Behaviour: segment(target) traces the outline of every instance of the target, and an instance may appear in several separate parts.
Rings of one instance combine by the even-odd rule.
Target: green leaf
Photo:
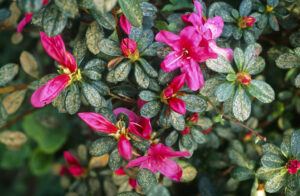
[[[152,186],[157,184],[157,181],[155,175],[149,170],[144,168],[140,170],[139,171],[137,174],[137,179],[136,177],[137,182],[146,193],[147,191],[151,189],[148,188],[152,187]]]
[[[220,78],[223,80],[219,80],[221,79],[217,77],[212,77],[214,78],[211,78],[205,81],[204,85],[200,90],[201,95],[208,97],[210,97],[214,96],[216,90],[218,86],[222,84],[224,82],[224,78]]]
[[[268,103],[272,102],[275,98],[275,93],[271,86],[263,81],[256,80],[252,80],[250,84],[248,86],[247,84],[247,89],[250,94],[255,97],[260,101],[264,103]]]
[[[191,133],[195,142],[199,143],[197,144],[202,144],[206,142],[206,138],[204,134],[199,130],[194,127],[191,128]]]
[[[245,90],[241,87],[239,85],[239,87],[236,92],[233,101],[232,108],[234,116],[240,121],[242,121],[246,120],[250,116],[251,110],[251,102],[250,98],[247,94]]]
[[[286,143],[287,142],[282,142],[280,148],[280,149],[282,153],[286,158],[290,158],[291,156],[291,151],[290,144]]]
[[[160,101],[150,101],[143,105],[143,106],[140,111],[141,115],[147,118],[151,118],[157,115],[159,112],[161,108],[161,105]]]
[[[137,41],[137,46],[140,53],[142,53],[145,49],[149,47],[149,45],[153,42],[154,38],[154,34],[153,34],[152,30],[148,29],[150,30],[144,30],[142,36],[141,34],[141,38]]]
[[[230,149],[228,152],[229,160],[230,158],[231,162],[239,166],[244,167],[248,167],[248,162],[244,156],[239,152],[233,149]]]
[[[130,23],[132,25],[136,27],[140,27],[142,25],[143,19],[143,13],[141,8],[139,4],[136,0],[118,0],[118,2],[124,14]]]
[[[195,112],[197,113],[202,112],[206,110],[208,106],[206,101],[204,99],[197,95],[196,95],[187,94],[181,97],[180,97],[185,103],[186,109],[191,112]]]
[[[296,54],[290,53],[283,53],[285,54],[281,54],[276,60],[276,62],[275,60],[277,66],[282,69],[289,69],[293,68],[298,67],[300,66],[300,57],[295,55]]]
[[[159,185],[154,185],[149,188],[147,192],[147,196],[170,196],[170,194],[168,190],[165,186],[158,184]]]
[[[100,93],[98,94],[105,96],[103,95],[108,95],[110,93],[110,89],[104,82],[100,81],[90,81],[90,84]]]
[[[255,39],[254,35],[251,31],[247,30],[244,30],[244,34],[243,32],[245,42],[248,44],[254,43],[256,39]]]
[[[21,167],[25,165],[25,159],[29,157],[31,153],[30,151],[30,147],[28,144],[24,144],[21,150],[14,151],[6,149],[7,148],[3,146],[5,145],[0,144],[0,150],[1,156],[0,163],[0,167],[4,169],[12,169]],[[5,148],[5,149],[2,150],[1,148]]]
[[[173,130],[175,131],[173,131],[169,134],[165,140],[165,144],[168,146],[171,146],[175,144],[178,138],[179,134],[178,135],[177,131]]]
[[[300,88],[300,75],[299,73],[296,77],[295,82],[294,82],[296,87],[299,88]]]
[[[106,101],[105,100],[98,92],[93,86],[87,83],[81,83],[82,91],[82,92],[87,100],[91,106],[96,107],[102,107],[106,105]]]
[[[251,68],[256,61],[258,57],[262,50],[262,49],[261,45],[260,45],[256,43],[248,45],[246,49],[244,54],[245,58],[243,67],[242,71],[248,73],[251,69]]]
[[[234,51],[234,60],[236,65],[238,69],[238,71],[241,71],[244,64],[244,61],[245,59],[243,50],[239,48],[235,48]]]
[[[219,102],[223,102],[230,98],[233,93],[235,89],[235,83],[233,82],[226,82],[224,83],[219,86],[218,87],[216,91],[215,90],[215,95],[216,97]]]
[[[186,149],[191,149],[193,146],[193,139],[191,135],[192,134],[184,134],[183,136],[182,134],[180,141],[183,147],[188,148]]]
[[[130,191],[127,191],[119,193],[118,194],[117,196],[142,196],[142,195],[135,192]]]
[[[252,66],[247,69],[249,70],[248,74],[253,75],[255,75],[263,71],[265,67],[265,62],[264,58],[260,57],[258,57],[258,58]]]
[[[130,72],[132,63],[130,60],[122,62],[118,65],[117,66],[114,70],[114,76],[116,80],[116,81],[120,82],[126,80]]]
[[[275,15],[274,14],[270,14],[268,20],[269,20],[269,24],[271,28],[275,31],[279,31],[279,26],[278,21]]]
[[[91,14],[100,25],[106,29],[110,30],[114,30],[116,27],[116,21],[114,19],[113,15],[111,13],[107,12],[106,13],[98,12],[95,10],[89,10],[89,11]]]
[[[287,171],[285,168],[278,171],[271,176],[270,177],[266,182],[265,187],[267,192],[272,193],[274,193],[280,190],[284,185],[286,180]]]
[[[283,166],[283,164],[286,162],[279,157],[273,154],[266,154],[261,158],[261,162],[264,167],[273,168],[277,168]]]
[[[138,60],[140,63],[144,71],[151,77],[156,78],[158,75],[157,71],[144,59],[143,58],[139,58]]]
[[[52,37],[59,35],[64,29],[67,23],[68,18],[67,17],[67,16],[62,13],[54,4],[47,6],[43,14],[42,20],[42,24],[44,32],[49,36]]]
[[[8,115],[15,113],[20,107],[22,104],[24,100],[27,90],[26,88],[25,90],[21,90],[15,91],[4,97],[2,101],[4,107]]]
[[[293,157],[297,157],[297,159],[300,155],[300,130],[295,130],[297,131],[294,131],[291,137],[291,152],[293,156]]]
[[[32,54],[24,50],[22,52],[20,56],[20,62],[23,69],[26,73],[35,78],[38,78],[39,76],[38,68],[38,64],[36,60]]]
[[[42,6],[42,4],[43,0],[17,0],[17,4],[20,9],[26,13],[30,13],[37,12]]]
[[[263,154],[271,154],[281,157],[279,156],[283,156],[282,155],[280,148],[275,145],[270,143],[265,143],[267,144],[262,145],[262,148]]]
[[[150,81],[149,77],[148,77],[141,67],[136,63],[135,64],[135,69],[134,73],[137,84],[141,87],[145,89],[147,89],[149,85]]]
[[[274,8],[279,4],[279,0],[267,0],[267,4],[272,7]]]
[[[155,56],[157,52],[158,49],[164,46],[165,45],[161,42],[153,42],[150,46],[145,49],[141,54],[141,56]]]
[[[86,77],[92,80],[100,80],[102,77],[101,73],[98,73],[100,72],[96,69],[86,69],[82,71],[81,74]]]
[[[104,61],[100,59],[95,58],[95,59],[90,60],[85,64],[84,69],[84,70],[89,69],[94,69],[99,71],[100,72],[104,71],[106,68],[107,63]]]
[[[239,181],[242,181],[247,180],[253,178],[254,174],[253,171],[247,168],[243,167],[237,167],[232,170],[231,174],[233,178]]]
[[[119,169],[122,165],[122,160],[123,160],[121,155],[119,153],[117,148],[110,154],[109,158],[109,162],[108,163],[109,167],[111,170],[115,170]]]
[[[151,91],[145,90],[144,90],[139,93],[139,97],[143,100],[149,102],[147,101],[152,101],[159,98],[159,96],[155,93]]]
[[[170,122],[173,128],[175,128],[175,129],[180,131],[184,129],[185,127],[185,122],[184,115],[177,113],[172,110],[171,110],[170,114],[170,118],[171,118]]]
[[[0,10],[0,21],[4,20],[10,17],[11,15],[11,11],[7,9],[3,8],[1,9]]]
[[[86,44],[90,52],[94,54],[95,55],[99,53],[100,51],[99,45],[98,44],[104,37],[104,33],[103,28],[96,22],[94,22],[90,24],[86,32],[85,39],[86,37]]]
[[[65,102],[65,107],[67,112],[72,115],[76,113],[77,113],[80,108],[81,102],[80,95],[80,91],[78,86],[77,85],[73,85],[73,87],[67,94]]]
[[[89,154],[90,152],[91,156],[101,156],[107,153],[108,153],[116,146],[117,142],[113,137],[102,137],[94,141],[91,145],[89,149]]]
[[[19,70],[19,66],[18,65],[13,63],[10,63],[5,65],[0,68],[0,86],[2,86],[6,84],[12,80],[17,74]]]
[[[218,15],[222,17],[225,23],[226,22],[231,23],[231,22],[235,22],[235,20],[231,15],[231,13],[226,10],[222,9],[218,10]]]
[[[232,67],[230,63],[228,62],[226,58],[220,55],[219,56],[217,59],[209,59],[206,61],[206,65],[212,70],[219,73],[235,73],[235,72]]]
[[[56,5],[60,10],[63,13],[67,16],[73,18],[77,15],[79,11],[78,10],[77,1],[75,0],[56,0],[54,1]]]
[[[38,119],[42,116],[46,114],[47,115],[49,120],[54,120],[55,122],[59,122],[59,121],[58,117],[57,117],[53,119],[54,116],[49,115],[46,108],[31,115],[29,115],[24,118],[22,126],[24,131],[28,137],[32,138],[34,140],[38,143],[39,149],[46,153],[53,153],[60,149],[61,147],[65,142],[66,141],[69,130],[64,127],[59,126],[55,125],[52,121],[45,123],[51,123],[52,128],[47,128],[41,124],[41,119]],[[59,117],[63,120],[61,116]]]
[[[269,179],[271,175],[280,170],[285,167],[274,168],[262,167],[261,167],[256,171],[256,175],[259,179],[264,180],[265,180]]]
[[[40,149],[36,149],[33,153],[31,157],[30,158],[29,163],[29,167],[33,174],[36,175],[43,175],[47,173],[50,169],[52,165],[53,157],[53,155],[51,154],[46,154],[42,151]]]
[[[122,54],[122,52],[120,48],[120,45],[116,42],[112,40],[108,39],[102,39],[99,44],[99,47],[100,51],[107,55],[112,56],[121,56]]]
[[[240,40],[242,38],[243,34],[243,30],[237,26],[233,26],[232,29],[232,35],[235,40]]]
[[[248,16],[250,13],[252,8],[252,4],[251,0],[243,0],[240,5],[239,10],[240,16]]]
[[[137,134],[129,133],[129,137],[131,138],[131,141],[130,141],[132,145],[132,146],[136,147],[134,148],[142,152],[146,152],[148,149],[150,145],[150,142],[147,140],[143,138],[136,135]]]
[[[159,84],[164,85],[169,84],[176,75],[176,72],[175,71],[169,72],[163,71],[165,70],[160,69],[159,72],[158,78]]]

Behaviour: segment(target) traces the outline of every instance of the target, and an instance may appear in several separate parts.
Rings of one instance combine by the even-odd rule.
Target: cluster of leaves
[[[214,195],[234,195],[241,194],[256,196],[267,192],[295,196],[299,194],[300,138],[299,124],[296,115],[300,113],[300,76],[299,72],[300,56],[299,31],[289,33],[299,22],[300,5],[297,1],[285,0],[202,1],[202,15],[205,21],[220,15],[224,22],[223,34],[216,40],[218,45],[233,49],[233,58],[231,62],[222,55],[199,64],[205,77],[204,87],[194,92],[185,84],[174,91],[171,97],[166,98],[165,91],[172,87],[174,79],[181,76],[180,69],[168,72],[162,70],[160,64],[172,49],[163,43],[155,41],[155,36],[159,31],[166,30],[178,34],[187,25],[179,18],[194,8],[193,1],[165,0],[49,0],[44,4],[42,0],[19,0],[15,2],[0,1],[0,30],[15,30],[20,14],[32,14],[31,24],[27,24],[22,34],[4,32],[0,39],[0,44],[5,43],[3,50],[13,51],[4,53],[0,69],[0,130],[4,130],[0,135],[0,168],[4,170],[29,168],[32,174],[41,178],[37,194],[59,194],[97,195],[101,194],[127,196],[149,195],[162,196],[187,194]],[[163,175],[145,168],[127,167],[129,159],[125,158],[120,151],[120,133],[91,130],[75,115],[79,112],[96,112],[120,130],[129,130],[130,126],[142,126],[132,121],[132,116],[124,113],[115,114],[114,110],[120,107],[126,108],[151,122],[152,134],[143,137],[132,132],[126,132],[133,157],[147,157],[150,148],[160,142],[178,151],[187,151],[191,155],[173,159],[182,171],[181,182],[184,188],[173,186],[173,181]],[[76,67],[69,82],[52,102],[52,106],[41,109],[32,108],[30,101],[32,93],[60,75],[69,73],[63,65],[51,62],[41,46],[39,32],[43,32],[49,37],[63,36],[67,51],[72,51],[76,61]],[[17,176],[16,184],[6,189],[2,193],[21,194],[32,190],[15,188],[27,183],[25,177],[30,176],[29,171]],[[178,99],[177,104],[184,104],[184,113],[173,108],[170,102],[171,98]],[[130,26],[130,32],[122,32],[120,17],[125,17]],[[62,150],[69,150],[75,157],[63,160]],[[51,190],[44,187],[53,181],[61,189]],[[199,189],[186,190],[186,182]],[[271,143],[266,143],[260,134],[266,136]],[[50,172],[57,177],[46,177]],[[285,77],[283,69],[289,69]],[[12,44],[6,40],[10,35]],[[289,35],[290,46],[286,41]],[[0,191],[5,187],[0,184]]]

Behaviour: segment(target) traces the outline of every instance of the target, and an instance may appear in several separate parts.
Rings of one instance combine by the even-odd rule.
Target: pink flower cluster
[[[288,163],[286,167],[289,173],[292,174],[297,174],[298,171],[300,167],[300,161],[299,161],[295,159],[291,159]]]
[[[66,151],[64,151],[64,157],[67,164],[62,167],[61,167],[60,171],[60,175],[65,175],[68,171],[72,176],[77,177],[81,177],[86,175],[85,172],[85,171],[76,157],[70,153]]]

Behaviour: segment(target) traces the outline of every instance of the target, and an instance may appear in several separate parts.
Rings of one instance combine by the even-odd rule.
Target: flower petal
[[[233,56],[233,50],[229,48],[221,48],[217,46],[216,42],[212,40],[213,41],[209,41],[209,46],[213,51],[219,55],[221,55],[225,57],[229,62],[232,60]]]
[[[141,109],[143,105],[147,103],[147,102],[139,98],[138,97],[137,105],[139,109]]]
[[[191,90],[195,91],[199,89],[203,86],[204,82],[204,78],[199,65],[195,60],[191,59],[188,64],[187,62],[184,67],[182,67],[181,71],[184,73],[186,73],[186,80],[187,84]]]
[[[129,21],[127,19],[123,13],[120,18],[120,25],[123,31],[128,35],[130,35],[131,29],[131,25]]]
[[[173,111],[178,113],[180,114],[184,114],[186,113],[186,109],[185,104],[183,100],[177,98],[171,97],[169,100],[168,98],[168,102],[170,107]]]
[[[129,184],[132,188],[133,189],[135,189],[137,185],[137,180],[132,178],[129,178],[128,182]]]
[[[159,172],[169,178],[178,182],[180,181],[182,174],[182,170],[180,166],[174,161],[170,159],[166,158],[164,160],[160,162],[158,169]]]
[[[164,71],[169,72],[174,70],[178,68],[183,64],[182,57],[183,57],[181,53],[174,51],[173,51],[169,53],[162,62],[161,65],[161,67]]]
[[[204,25],[204,27],[205,29],[210,31],[211,33],[211,37],[207,37],[205,38],[209,40],[219,38],[222,33],[224,25],[224,22],[222,18],[223,17],[217,16],[213,18],[209,18]]]
[[[50,56],[61,65],[65,67],[69,68],[70,71],[73,72],[76,70],[76,62],[73,56],[73,55],[66,51],[64,43],[60,35],[53,37],[48,37],[44,32],[40,32],[41,40],[43,46],[48,55]]]
[[[173,50],[178,51],[182,50],[181,49],[180,42],[179,44],[180,37],[177,35],[171,32],[165,31],[161,31],[156,35],[155,40],[161,42],[162,42],[170,46]]]
[[[78,113],[78,116],[87,124],[93,129],[97,131],[98,131],[110,134],[110,133],[114,133],[118,131],[117,127],[116,127],[109,121],[106,118],[99,114],[90,112],[85,112],[87,113]]]
[[[141,117],[140,122],[141,125],[143,129],[142,134],[143,137],[145,138],[149,137],[152,132],[152,128],[151,123],[149,118]]]
[[[80,164],[78,160],[75,156],[70,153],[66,151],[64,151],[64,157],[66,162],[70,165],[75,165],[80,166]]]
[[[48,104],[52,102],[58,95],[67,85],[70,80],[70,78],[67,74],[63,74],[52,79],[46,84],[37,89],[32,95],[31,98],[31,104],[35,107],[39,108],[43,107]]]
[[[33,14],[31,13],[26,13],[24,18],[22,19],[18,25],[17,30],[18,33],[20,34],[25,26],[25,25],[31,21]]]
[[[84,169],[78,166],[74,165],[73,165],[68,168],[68,169],[72,176],[76,177],[82,175],[84,173]]]
[[[137,123],[139,122],[139,118],[135,113],[130,110],[129,109],[120,107],[121,108],[115,108],[117,109],[113,110],[113,112],[116,117],[121,113],[125,113],[129,118],[131,122],[135,122]]]
[[[123,168],[122,165],[119,169],[115,170],[115,174],[121,176],[126,175],[126,173],[125,173]]]
[[[137,46],[135,41],[131,39],[127,38],[126,38],[122,40],[121,45],[121,47],[120,45],[122,51],[125,56],[128,56],[134,53],[135,53],[136,49],[137,51]]]
[[[124,135],[121,135],[118,142],[118,150],[121,156],[128,160],[130,160],[132,152],[131,145],[129,141]]]
[[[185,82],[185,74],[181,74],[181,75],[175,77],[172,81],[170,85],[173,89],[173,93],[175,93],[182,88]]]
[[[132,160],[127,164],[126,168],[130,167],[134,167],[140,165],[144,162],[148,162],[149,156],[143,156]]]

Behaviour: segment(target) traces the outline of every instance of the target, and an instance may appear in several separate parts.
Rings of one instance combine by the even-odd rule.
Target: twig
[[[110,92],[109,96],[113,97],[113,98],[121,100],[132,104],[136,104],[136,101],[135,100],[131,98],[120,94],[118,95],[111,93]]]
[[[266,137],[264,137],[259,134],[252,129],[243,124],[237,120],[235,120],[226,115],[218,108],[206,97],[206,99],[211,106],[216,110],[218,114],[222,115],[222,118],[225,119],[229,120],[233,122],[246,129],[256,136],[260,138],[264,141],[266,142]]]
[[[111,10],[111,12],[114,17],[116,24],[116,29],[119,40],[120,42],[122,39],[122,34],[121,29],[119,23],[119,21],[117,15],[116,10],[115,8]]]
[[[22,84],[20,85],[12,86],[1,88],[0,89],[0,94],[2,94],[12,92],[18,90],[22,90],[27,88],[28,86],[28,84]]]
[[[19,116],[18,116],[11,120],[7,122],[4,126],[0,128],[0,130],[6,129],[7,128],[16,122],[20,120],[30,114],[38,110],[40,108],[34,108],[26,112]]]

